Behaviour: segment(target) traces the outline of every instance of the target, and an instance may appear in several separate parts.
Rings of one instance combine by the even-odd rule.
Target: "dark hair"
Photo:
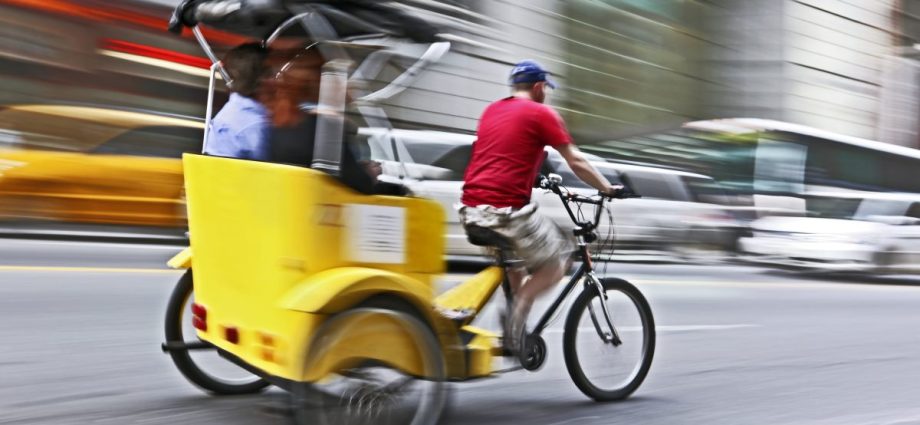
[[[263,73],[264,65],[263,65],[267,52],[259,43],[247,43],[236,47],[228,52],[222,60],[223,65],[229,75],[231,82],[230,87],[231,91],[235,92],[248,97],[254,97]]]
[[[512,84],[512,89],[515,91],[529,91],[533,89],[533,88],[536,84],[536,82],[528,82],[524,83],[516,83]]]

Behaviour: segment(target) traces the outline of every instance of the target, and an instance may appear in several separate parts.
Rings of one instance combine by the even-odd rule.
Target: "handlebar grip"
[[[606,200],[621,199],[637,198],[641,198],[642,196],[638,194],[631,190],[624,188],[624,189],[617,191],[617,193],[612,195],[601,192],[597,192],[599,196]]]
[[[546,190],[550,190],[555,193],[560,194],[559,186],[559,182],[554,181],[549,177],[545,175],[541,174],[538,176],[539,182],[539,188]]]

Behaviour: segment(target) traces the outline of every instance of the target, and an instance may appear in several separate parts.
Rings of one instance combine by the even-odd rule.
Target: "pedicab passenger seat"
[[[370,268],[408,276],[425,285],[433,285],[433,278],[444,272],[444,211],[436,201],[418,198],[361,194],[349,188],[330,175],[313,169],[274,163],[185,154],[183,158],[188,205],[191,243],[195,248],[196,290],[206,297],[214,288],[216,297],[238,291],[250,297],[244,311],[236,312],[242,316],[252,316],[253,321],[262,321],[258,308],[276,303],[278,296],[314,275],[335,268]]]

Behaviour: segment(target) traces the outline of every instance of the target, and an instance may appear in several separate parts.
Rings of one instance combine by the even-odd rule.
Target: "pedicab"
[[[190,29],[212,61],[207,114],[209,120],[217,78],[229,79],[200,29],[200,24],[260,39],[267,45],[293,31],[319,48],[324,59],[313,164],[312,168],[186,153],[183,158],[190,245],[168,262],[171,267],[185,270],[168,303],[164,349],[188,381],[215,395],[254,394],[272,385],[289,391],[293,416],[298,423],[344,424],[349,423],[432,424],[438,422],[447,401],[447,384],[486,378],[508,370],[539,370],[548,356],[544,336],[567,297],[580,287],[562,332],[567,369],[578,389],[597,401],[622,400],[638,388],[649,371],[655,347],[654,321],[647,301],[636,287],[620,279],[597,277],[589,249],[608,198],[579,196],[566,191],[557,175],[543,178],[540,185],[559,196],[573,221],[574,236],[578,239],[581,265],[526,338],[525,349],[511,357],[517,367],[503,368],[501,359],[512,355],[503,347],[500,335],[473,324],[500,286],[507,302],[514,296],[505,270],[516,265],[507,242],[486,228],[471,233],[471,242],[495,248],[496,263],[442,294],[436,294],[436,281],[444,275],[445,213],[437,202],[420,198],[361,194],[338,181],[344,112],[348,101],[374,126],[389,126],[380,102],[404,90],[451,47],[431,24],[387,2],[357,1],[188,0],[177,7],[170,25],[175,32]],[[379,78],[385,63],[408,52],[423,52],[386,85],[373,91],[367,81]],[[587,219],[582,207],[594,207]]]

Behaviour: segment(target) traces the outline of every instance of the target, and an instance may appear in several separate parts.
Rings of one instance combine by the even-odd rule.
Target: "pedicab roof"
[[[414,41],[428,43],[436,41],[437,29],[425,20],[409,14],[403,9],[397,7],[390,1],[362,0],[184,0],[176,9],[170,22],[170,31],[180,32],[183,27],[193,27],[199,23],[225,31],[260,39],[265,39],[286,20],[303,12],[314,11],[327,20],[340,39],[379,35],[410,39]]]

